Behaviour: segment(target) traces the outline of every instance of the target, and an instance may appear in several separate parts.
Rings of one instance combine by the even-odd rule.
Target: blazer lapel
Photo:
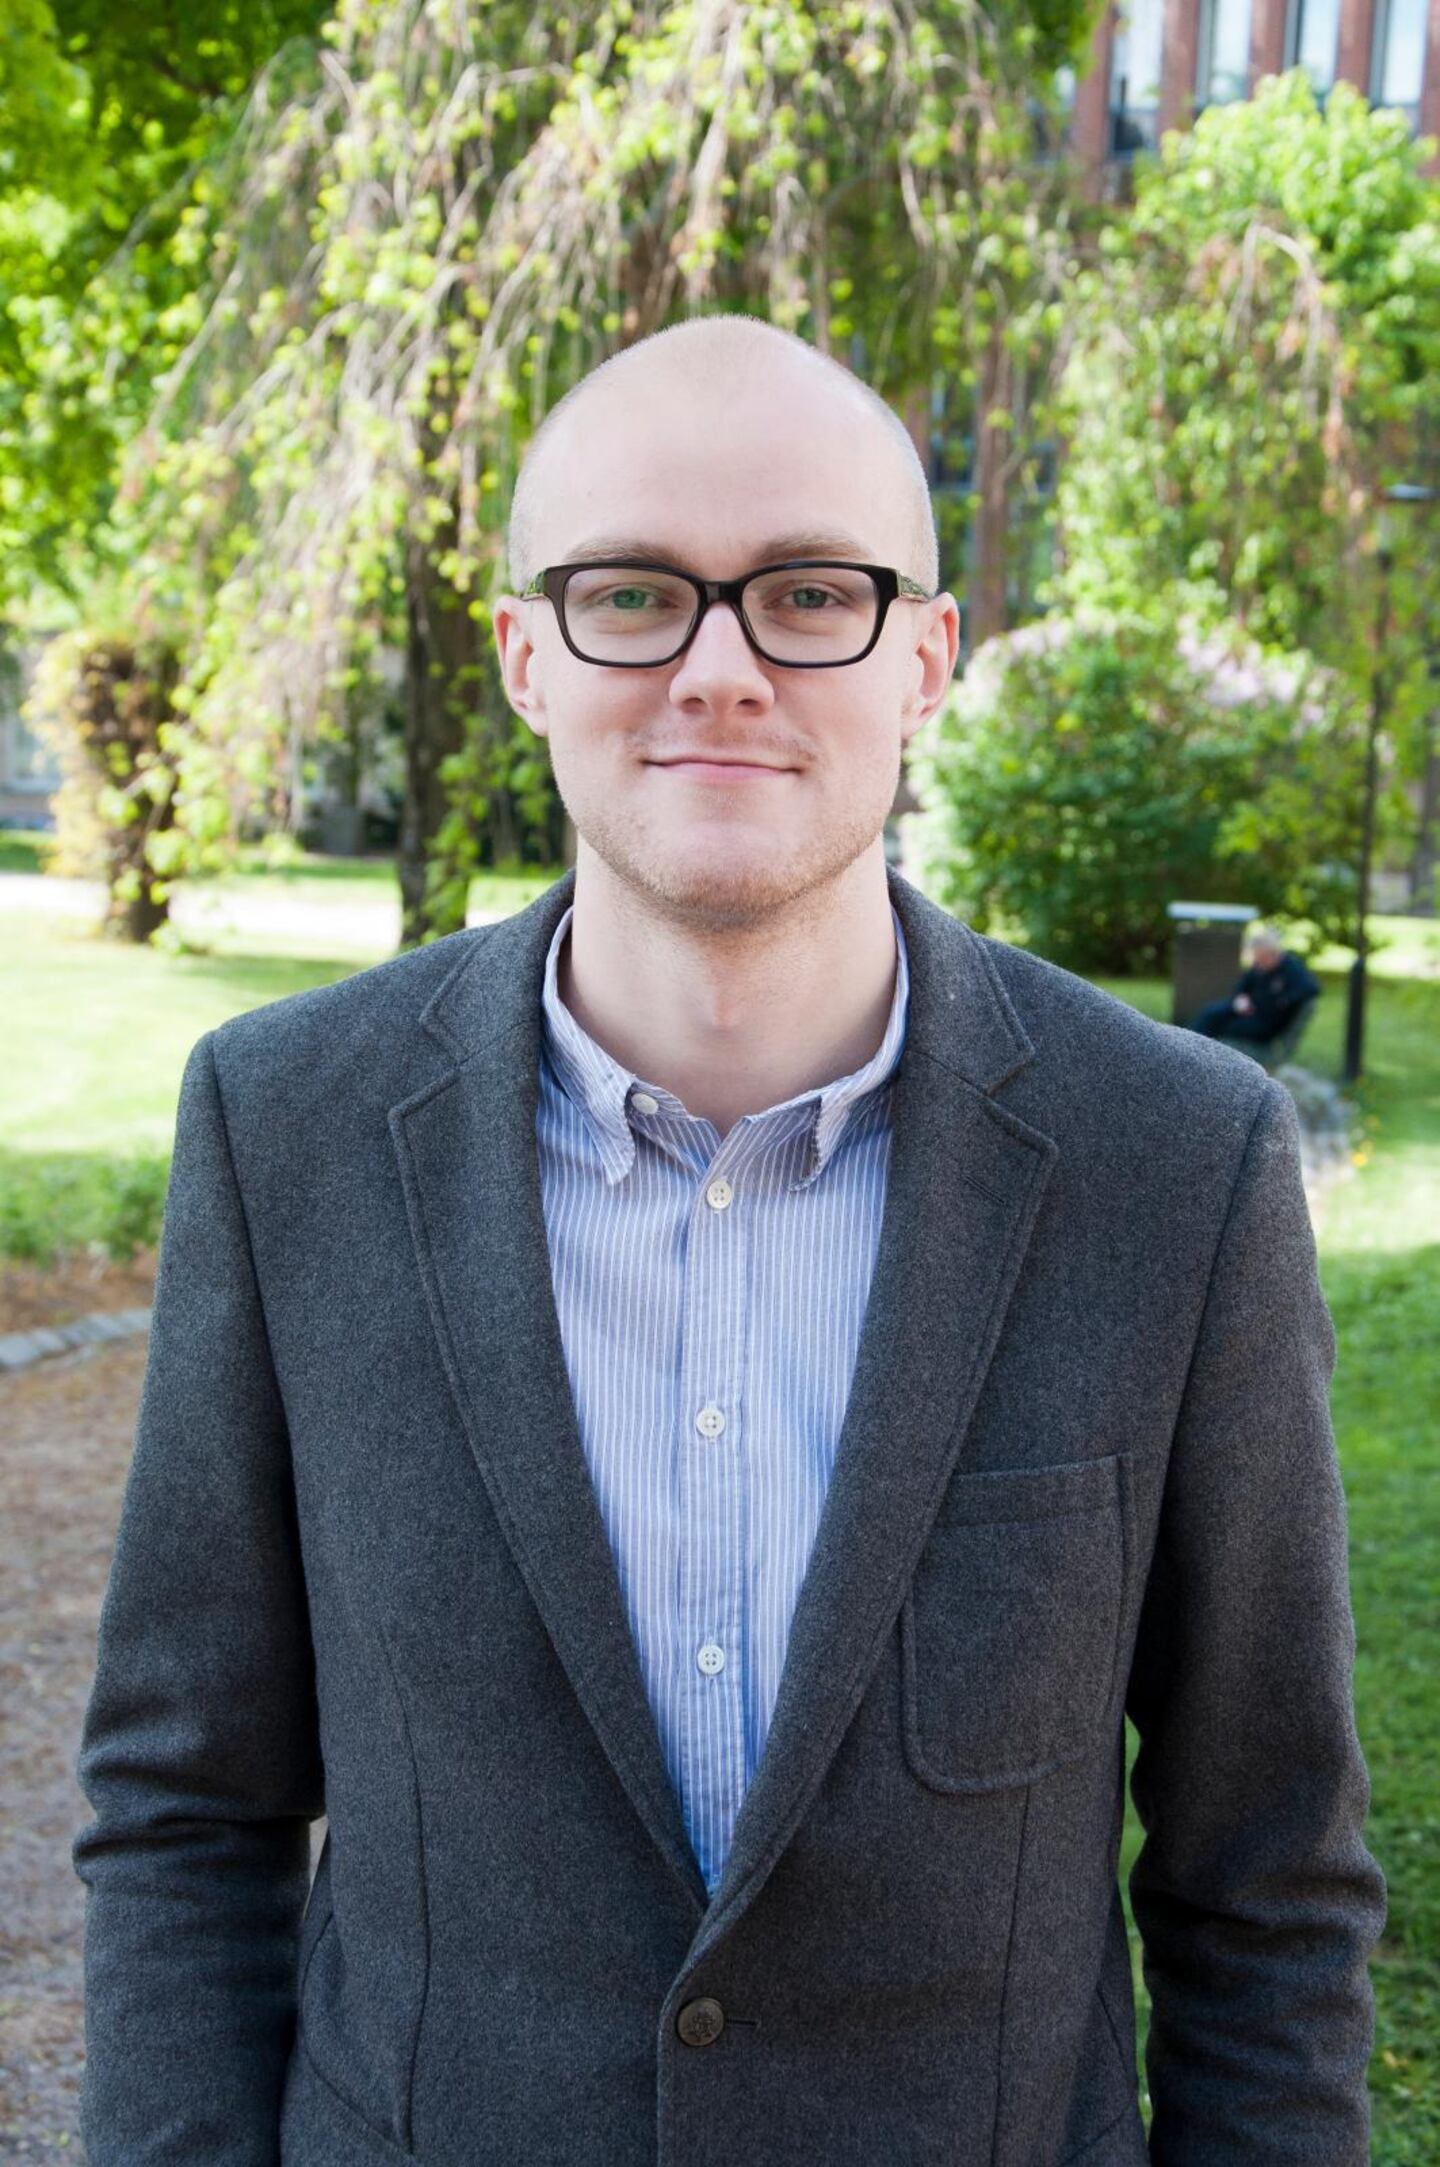
[[[477,935],[469,954],[430,1002],[421,1021],[455,1058],[453,1071],[389,1112],[414,1243],[437,1338],[469,1442],[501,1527],[575,1692],[625,1790],[665,1861],[700,1911],[709,1899],[665,1762],[575,1415],[552,1284],[536,1143],[543,965],[553,931],[573,894],[573,871],[526,909]]]
[[[963,1457],[970,1419],[995,1348],[1059,1147],[988,1095],[1035,1055],[978,937],[891,872],[891,895],[906,935],[911,977],[908,1028],[896,1077],[891,1154],[882,1230],[844,1423],[809,1566],[798,1596],[765,1750],[737,1817],[723,1875],[689,1954],[696,1963],[756,1894],[815,1795],[892,1630],[944,1489]]]
[[[1004,1321],[1058,1147],[991,1096],[1035,1052],[978,936],[888,868],[890,895],[905,932],[911,973],[907,1034],[895,1080],[894,1123],[884,1220],[847,1411],[811,1560],[799,1595],[765,1752],[738,1816],[723,1877],[710,1904],[664,1760],[576,1420],[551,1282],[535,1136],[544,955],[574,888],[573,869],[525,910],[482,933],[421,1019],[454,1058],[452,1072],[390,1113],[415,1244],[438,1339],[471,1446],[503,1529],[579,1700],[645,1826],[701,1914],[689,1958],[697,1960],[756,1894],[817,1790],[890,1632],[945,1486],[963,1454],[968,1424]],[[894,1420],[897,1378],[904,1380],[905,1421]]]

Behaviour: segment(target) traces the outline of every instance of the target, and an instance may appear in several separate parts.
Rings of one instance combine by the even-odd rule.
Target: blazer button
[[[687,2044],[698,2047],[710,2044],[720,2035],[725,2023],[724,2011],[718,2001],[705,1996],[685,2004],[678,2013],[676,2027],[679,2036]]]

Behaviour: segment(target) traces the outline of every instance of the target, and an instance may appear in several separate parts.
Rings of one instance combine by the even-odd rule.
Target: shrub
[[[57,827],[56,871],[101,876],[110,895],[106,929],[138,942],[148,940],[168,917],[167,838],[173,840],[176,771],[166,748],[166,728],[174,719],[171,696],[179,675],[179,658],[173,646],[161,638],[111,636],[84,627],[57,635],[42,654],[26,714],[55,751],[63,780],[54,798]]]
[[[47,1265],[67,1250],[93,1248],[114,1259],[128,1261],[137,1249],[155,1246],[159,1241],[169,1167],[168,1158],[157,1154],[112,1157],[76,1155],[41,1156],[5,1151],[0,1154],[0,1257]]]
[[[1048,616],[981,647],[929,728],[912,742],[907,773],[922,811],[904,821],[905,860],[926,892],[983,931],[996,927],[1078,973],[1133,974],[1167,970],[1173,929],[1165,908],[1173,900],[1244,901],[1267,919],[1310,918],[1322,940],[1347,938],[1353,919],[1363,725],[1307,656],[1265,657],[1235,628],[1097,612]]]

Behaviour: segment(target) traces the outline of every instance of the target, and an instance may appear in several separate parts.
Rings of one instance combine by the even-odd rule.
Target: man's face
[[[568,652],[548,600],[503,598],[493,620],[506,690],[513,706],[549,744],[556,784],[580,838],[649,908],[710,931],[749,926],[836,877],[877,840],[896,794],[902,746],[941,701],[954,669],[959,611],[948,593],[929,602],[896,601],[872,653],[852,666],[786,669],[755,654],[730,607],[712,605],[681,657],[658,668],[595,667]],[[539,563],[564,563],[602,540],[709,578],[736,577],[777,556],[826,556],[888,565],[917,578],[901,460],[872,416],[782,357],[773,368],[725,384],[721,397],[676,377],[673,361],[621,382],[602,381],[570,411],[540,456]],[[667,764],[684,755],[753,762],[760,771],[715,775]]]

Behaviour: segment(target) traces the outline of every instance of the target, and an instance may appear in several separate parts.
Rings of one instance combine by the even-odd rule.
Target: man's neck
[[[897,954],[883,855],[876,851],[773,926],[717,938],[641,910],[606,868],[577,867],[574,916],[556,963],[559,995],[582,1028],[625,1068],[675,1094],[692,1115],[711,1120],[723,1136],[742,1116],[765,1110],[862,1068],[883,1040],[894,996]]]

